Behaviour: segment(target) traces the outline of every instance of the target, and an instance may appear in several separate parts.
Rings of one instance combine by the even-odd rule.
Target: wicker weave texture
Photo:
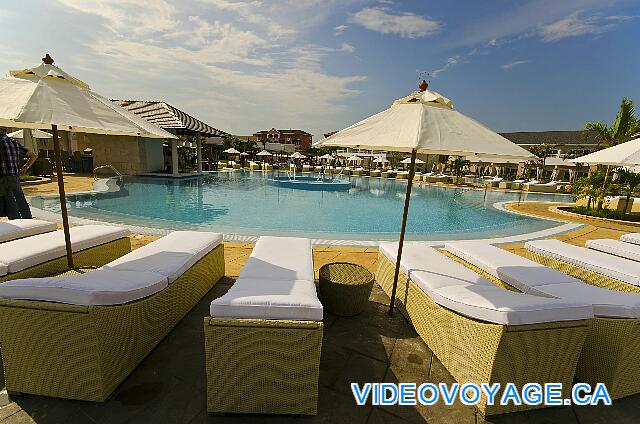
[[[433,302],[426,293],[404,275],[400,275],[397,300],[404,304],[404,311],[420,336],[456,380],[461,383],[514,383],[520,388],[526,383],[561,382],[568,396],[576,366],[589,326],[589,320],[517,326],[506,326],[474,320],[442,307]],[[395,265],[380,253],[377,281],[388,294],[391,290]],[[484,396],[477,409],[485,416],[536,408],[528,405],[487,405]]]
[[[206,317],[204,321],[207,385],[207,411],[214,413],[247,413],[315,415],[317,411],[319,371],[323,332],[323,322],[301,321],[226,319]]]
[[[361,313],[367,305],[375,279],[372,273],[362,266],[354,264],[341,262],[342,263],[333,263],[322,266],[319,271],[319,286],[322,299],[323,305],[327,310],[335,314],[343,316],[352,316]]]
[[[126,237],[114,241],[73,253],[74,262],[74,266],[79,268],[100,267],[132,251],[130,238]],[[27,278],[39,278],[58,274],[68,270],[68,265],[66,255],[34,266],[21,271],[0,277],[0,283],[11,280]]]
[[[152,296],[123,305],[87,307],[52,303],[15,300],[0,300],[0,344],[2,348],[6,386],[9,391],[80,400],[104,401],[186,314],[214,285],[224,274],[224,247],[220,245],[199,261],[166,289]]]

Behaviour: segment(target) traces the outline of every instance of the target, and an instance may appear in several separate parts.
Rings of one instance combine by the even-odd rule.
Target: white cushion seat
[[[272,280],[266,281],[262,279],[239,278],[225,295],[212,301],[210,307],[210,313],[212,317],[256,319],[296,320],[322,321],[323,316],[323,308],[317,297],[314,281],[302,280]]]
[[[222,235],[218,233],[189,231],[176,231],[155,241],[137,249],[107,264],[102,268],[119,271],[146,271],[158,273],[168,278],[169,285],[173,282],[206,255],[222,243]]]
[[[558,299],[544,298],[521,293],[512,292],[493,285],[490,281],[432,248],[423,244],[416,243],[405,245],[401,262],[401,268],[415,284],[419,287],[437,304],[471,318],[503,325],[521,325],[537,323],[588,319],[593,317],[593,308],[588,304]],[[394,263],[396,261],[397,243],[382,243],[379,250]]]
[[[640,261],[640,245],[638,245],[619,240],[609,239],[588,240],[585,245],[587,248],[599,251],[635,261]]]
[[[620,240],[629,243],[640,245],[640,233],[631,233],[620,236]]]
[[[438,288],[431,293],[432,300],[442,306],[472,318],[504,325],[521,325],[550,322],[590,319],[594,316],[592,306],[584,303],[559,299],[546,298],[514,292],[494,286],[478,285],[457,285]]]
[[[640,263],[612,255],[573,245],[554,239],[540,240],[525,242],[525,248],[529,251],[577,266],[636,286],[640,285]]]
[[[117,271],[103,269],[76,276],[22,279],[10,281],[0,284],[0,297],[4,298],[46,301],[86,306],[107,305],[119,305],[134,301],[154,294],[167,287],[168,283],[166,276],[151,272]]]
[[[640,318],[640,294],[614,291],[594,286],[584,283],[578,279],[520,256],[484,242],[460,242],[446,244],[446,249],[467,262],[498,278],[525,293],[539,296],[552,297],[592,304],[595,315],[614,318]]]
[[[39,234],[55,231],[57,227],[55,223],[34,219],[14,219],[16,220],[0,221],[0,243],[2,243],[13,240]]]
[[[243,278],[270,280],[283,280],[287,281],[298,280],[314,281],[313,260],[310,240],[305,238],[262,236],[257,242],[239,277]]]
[[[0,244],[0,262],[6,266],[6,270],[2,275],[9,273],[15,273],[36,265],[64,256],[66,252],[63,230],[51,232],[37,235]],[[124,228],[102,225],[85,225],[70,228],[72,251],[76,252],[111,242],[128,236],[130,232]]]

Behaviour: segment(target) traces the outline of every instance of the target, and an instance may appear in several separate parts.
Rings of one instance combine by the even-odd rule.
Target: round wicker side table
[[[373,274],[364,267],[359,265],[349,263],[340,262],[323,265],[319,271],[319,286],[323,305],[328,311],[337,315],[346,316],[352,316],[361,313],[364,309],[368,301],[375,280]]]

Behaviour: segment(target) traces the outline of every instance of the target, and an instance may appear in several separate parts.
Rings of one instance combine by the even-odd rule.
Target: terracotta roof
[[[583,131],[543,131],[539,132],[520,132],[500,133],[500,135],[517,144],[543,144],[560,145],[567,144],[590,145],[596,145],[599,141],[599,137],[592,133],[585,142],[583,136]]]
[[[199,133],[206,137],[214,137],[212,136],[225,137],[230,135],[221,130],[215,128],[201,121],[163,101],[149,101],[121,100],[111,99],[111,101],[154,124],[159,126],[164,129],[177,134],[192,134]]]

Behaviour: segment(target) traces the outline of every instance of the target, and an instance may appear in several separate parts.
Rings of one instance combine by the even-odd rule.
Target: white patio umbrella
[[[81,133],[130,136],[163,139],[176,137],[157,126],[120,107],[106,98],[90,90],[87,84],[73,77],[54,65],[48,53],[38,67],[9,72],[9,77],[0,79],[0,126],[36,129],[52,131],[62,219],[65,238],[68,266],[73,269],[73,259],[70,240],[68,218],[58,133],[59,129]]]
[[[257,156],[272,156],[272,154],[266,150],[264,150],[260,151],[260,152],[255,155]]]
[[[52,134],[36,129],[21,129],[8,134],[6,134],[10,137],[17,140],[21,140],[22,144],[29,149],[37,152],[39,150],[38,141],[39,140],[43,141],[46,147],[46,140],[52,138]],[[24,134],[30,131],[32,135]]]
[[[50,139],[53,137],[50,133],[36,129],[32,130],[32,137],[38,139]],[[24,128],[6,135],[10,137],[16,139],[24,139]]]
[[[411,152],[411,159],[400,234],[397,259],[389,314],[393,314],[398,277],[404,241],[417,153],[462,156],[477,155],[521,159],[525,160],[536,158],[533,154],[496,133],[480,123],[453,109],[452,101],[435,92],[429,91],[426,81],[421,81],[420,90],[398,100],[389,108],[315,143],[314,146],[328,146],[358,149]]]
[[[324,160],[328,160],[327,161],[335,159],[334,158],[333,156],[329,154],[326,154],[322,156],[318,159]]]
[[[289,156],[294,159],[303,159],[307,157],[299,152],[296,152]]]
[[[357,156],[353,155],[353,156],[347,158],[347,161],[350,162],[361,162],[362,160],[363,159]]]
[[[250,154],[246,152],[243,152],[239,154],[242,156],[247,156]]]
[[[236,154],[240,154],[242,153],[232,147],[231,148],[224,150],[223,153],[238,155]]]

